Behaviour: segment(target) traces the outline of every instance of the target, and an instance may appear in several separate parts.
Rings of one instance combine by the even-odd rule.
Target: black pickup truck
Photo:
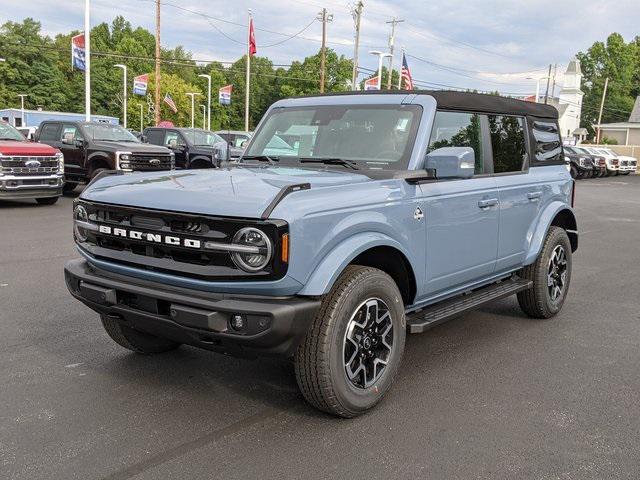
[[[152,144],[167,147],[174,153],[176,167],[188,169],[217,168],[224,161],[228,159],[227,154],[228,147],[226,141],[215,133],[206,130],[193,128],[159,127],[149,127],[144,130],[142,139]]]
[[[65,191],[73,190],[78,183],[86,183],[104,170],[143,171],[173,170],[175,161],[173,152],[161,146],[150,145],[143,143],[127,130],[118,125],[94,122],[60,121],[46,121],[41,123],[36,141],[50,145],[63,152],[65,160]]]

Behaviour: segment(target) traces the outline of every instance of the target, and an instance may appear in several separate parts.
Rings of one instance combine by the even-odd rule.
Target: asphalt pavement
[[[284,360],[241,360],[187,347],[160,356],[144,357],[125,351],[106,336],[95,313],[73,299],[65,289],[63,263],[76,257],[71,230],[71,196],[52,206],[37,206],[32,202],[0,202],[0,478],[5,479],[335,479],[640,479],[640,176],[584,180],[577,183],[577,210],[580,238],[568,300],[559,317],[546,321],[532,321],[521,313],[513,297],[440,325],[427,333],[408,337],[402,369],[392,390],[375,410],[355,420],[334,419],[309,407],[298,392],[291,363]]]

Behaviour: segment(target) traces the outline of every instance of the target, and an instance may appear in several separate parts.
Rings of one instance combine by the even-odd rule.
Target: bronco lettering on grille
[[[114,228],[104,225],[99,225],[99,231],[100,233],[117,237],[128,238],[135,240],[139,240],[146,241],[151,243],[164,244],[172,246],[181,246],[186,248],[201,249],[201,241],[196,239],[182,238],[174,236],[141,232],[142,231],[128,230],[121,228]]]

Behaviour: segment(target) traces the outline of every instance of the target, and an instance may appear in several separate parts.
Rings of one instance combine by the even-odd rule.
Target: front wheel
[[[542,249],[536,261],[520,271],[520,277],[533,281],[533,287],[517,294],[518,301],[521,308],[527,315],[534,318],[545,319],[553,317],[561,310],[567,295],[570,283],[572,266],[572,254],[571,245],[566,231],[559,227],[552,226],[549,230]]]
[[[36,202],[40,205],[51,205],[55,204],[58,200],[58,199],[57,195],[56,197],[36,198]]]
[[[397,285],[389,275],[375,268],[359,266],[348,266],[324,300],[304,340],[295,353],[295,369],[297,382],[306,400],[318,409],[340,417],[351,418],[359,415],[376,405],[391,386],[400,365],[404,349],[406,334],[406,324],[403,301]]]
[[[578,176],[578,171],[577,169],[574,165],[570,165],[570,174],[573,179],[576,179]]]

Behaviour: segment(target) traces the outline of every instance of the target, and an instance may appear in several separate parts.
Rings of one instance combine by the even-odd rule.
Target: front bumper
[[[0,199],[18,199],[41,198],[54,197],[62,195],[62,190],[64,182],[64,176],[60,174],[58,175],[28,176],[4,175],[0,177]]]
[[[301,297],[273,297],[249,295],[209,293],[169,286],[115,274],[94,268],[84,258],[67,262],[64,270],[67,287],[73,296],[100,314],[116,318],[132,328],[154,335],[209,350],[241,356],[276,355],[290,357],[306,334],[320,303],[320,299]],[[244,320],[245,328],[240,331],[233,330],[230,319],[239,314]]]

